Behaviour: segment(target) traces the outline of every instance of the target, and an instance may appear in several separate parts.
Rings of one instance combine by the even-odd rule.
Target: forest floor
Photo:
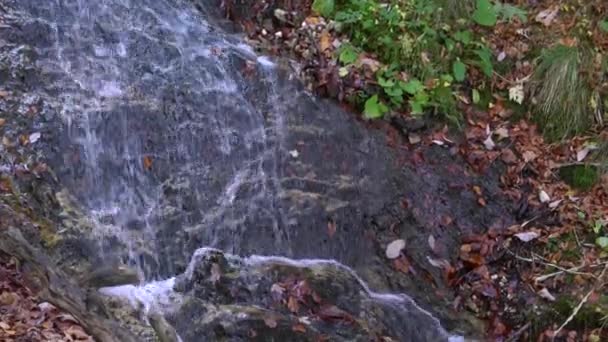
[[[459,89],[457,106],[463,115],[457,130],[441,120],[434,120],[434,128],[423,133],[409,131],[405,128],[418,118],[410,112],[394,110],[386,121],[390,123],[389,136],[403,136],[403,147],[416,152],[432,145],[448,146],[461,154],[472,170],[481,174],[494,163],[502,163],[506,171],[500,178],[504,193],[519,206],[519,224],[497,230],[489,227],[485,235],[464,237],[459,254],[452,260],[438,262],[456,295],[453,305],[455,309],[468,311],[487,322],[487,336],[493,340],[521,341],[593,341],[608,340],[608,297],[606,293],[608,261],[608,178],[604,176],[597,182],[576,187],[564,182],[568,168],[577,167],[589,160],[593,140],[602,133],[601,128],[556,142],[547,141],[533,119],[529,109],[518,105],[525,95],[522,84],[530,79],[536,65],[535,52],[558,41],[562,44],[575,44],[570,34],[581,21],[591,21],[577,10],[577,1],[510,1],[525,9],[526,20],[505,20],[481,32],[495,59],[513,61],[485,80],[474,70],[469,70],[466,85]],[[257,1],[223,2],[225,14],[245,31],[251,44],[264,53],[299,61],[299,74],[311,92],[335,99],[345,108],[357,114],[366,115],[362,106],[349,101],[351,95],[378,86],[377,71],[384,66],[378,55],[361,51],[352,58],[355,62],[347,68],[341,62],[341,45],[351,37],[335,28],[336,24],[311,10],[313,1],[265,0]],[[594,27],[588,32],[598,51],[603,52],[608,42],[608,34]],[[479,105],[479,91],[482,87],[488,91],[489,99],[485,105]],[[588,13],[604,13],[605,4],[598,2]],[[484,206],[486,201],[480,189],[470,189],[477,193],[479,206]],[[390,138],[391,144],[398,145],[400,140]]]
[[[28,281],[20,271],[15,259],[0,254],[0,340],[8,342],[19,341],[93,341],[74,317],[69,314],[58,309],[50,303],[40,301],[27,285]]]

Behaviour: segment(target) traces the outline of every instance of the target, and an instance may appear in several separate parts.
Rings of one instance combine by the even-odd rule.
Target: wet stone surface
[[[329,102],[314,98],[303,90],[284,62],[259,59],[236,37],[208,24],[214,21],[187,1],[172,1],[40,2],[27,0],[10,3],[0,47],[0,78],[12,94],[0,100],[0,117],[8,119],[0,129],[15,144],[0,150],[3,176],[13,178],[34,212],[55,227],[54,243],[43,248],[57,266],[69,273],[104,264],[123,264],[140,269],[147,280],[164,279],[185,272],[194,252],[205,245],[237,255],[279,255],[292,258],[334,259],[354,269],[374,291],[405,293],[439,317],[449,330],[471,332],[471,326],[445,307],[450,300],[443,271],[429,263],[429,257],[450,260],[456,257],[462,236],[494,228],[508,227],[513,219],[509,208],[504,205],[495,178],[470,175],[461,159],[439,145],[418,153],[388,147],[384,132],[370,128]],[[231,314],[237,323],[239,310],[251,309],[252,330],[265,329],[260,319],[274,304],[262,301],[274,282],[287,281],[279,276],[283,268],[317,287],[320,295],[334,282],[345,292],[336,291],[337,301],[331,303],[354,317],[369,314],[371,320],[380,320],[373,312],[387,310],[372,303],[353,274],[331,267],[318,274],[304,268],[281,266],[266,275],[253,265],[238,266],[235,278],[220,277],[226,287],[248,290],[244,298],[228,296],[206,280],[195,284],[182,279],[179,290],[192,298],[172,320],[181,336],[189,340],[204,330],[201,326],[181,326],[180,316],[212,317],[204,310],[214,310],[216,322]],[[275,309],[282,318],[278,331],[308,340],[314,335],[337,334],[336,328],[352,338],[361,338],[371,332],[360,324],[342,326],[308,325],[305,333],[293,331],[294,315]],[[415,272],[399,272],[384,255],[387,244],[396,239],[406,240],[405,254]],[[399,319],[382,321],[381,335],[406,336],[416,331],[399,331]],[[476,184],[490,199],[485,207],[480,207],[471,189]],[[40,132],[42,137],[35,144],[19,143],[19,136]],[[239,325],[224,328],[217,334],[242,334]],[[32,175],[35,166],[44,161],[49,170]],[[27,177],[17,176],[22,165],[28,165]],[[439,247],[428,246],[431,234]],[[234,313],[221,306],[236,306]]]

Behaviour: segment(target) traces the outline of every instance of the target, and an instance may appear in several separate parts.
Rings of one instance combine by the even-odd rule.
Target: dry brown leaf
[[[549,8],[540,12],[536,17],[535,19],[536,21],[541,23],[545,26],[550,26],[557,16],[557,15],[559,11],[559,6],[556,5]]]
[[[330,48],[332,44],[331,41],[331,37],[328,31],[326,30],[325,30],[321,33],[320,38],[320,43],[319,41],[321,51],[325,51],[329,49]]]
[[[289,310],[293,313],[298,313],[299,309],[299,305],[298,301],[296,297],[290,296],[288,299],[287,306]]]
[[[150,170],[152,167],[153,161],[151,157],[149,156],[144,156],[143,161],[143,165],[145,170]]]
[[[306,327],[302,324],[299,323],[292,326],[292,330],[295,332],[305,333],[306,331]]]

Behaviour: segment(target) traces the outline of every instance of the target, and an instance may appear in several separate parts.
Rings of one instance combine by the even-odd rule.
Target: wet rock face
[[[427,257],[454,259],[461,236],[495,226],[509,226],[510,214],[501,202],[495,182],[470,175],[461,161],[439,146],[418,153],[388,147],[383,132],[370,129],[334,105],[307,95],[286,66],[258,58],[235,37],[212,25],[209,15],[218,15],[209,3],[199,2],[200,12],[188,1],[141,0],[123,1],[53,1],[22,0],[9,2],[12,15],[9,28],[1,27],[0,62],[0,79],[10,86],[12,97],[0,100],[0,117],[9,119],[2,128],[14,143],[21,136],[41,131],[43,137],[36,143],[0,148],[2,170],[16,177],[20,167],[33,171],[37,161],[45,161],[53,172],[31,176],[22,188],[32,193],[34,210],[56,223],[59,240],[48,251],[61,268],[76,270],[105,263],[127,263],[141,268],[148,279],[169,277],[186,271],[191,255],[202,246],[212,246],[237,255],[280,255],[289,257],[335,259],[355,269],[375,289],[407,293],[437,312],[442,305],[428,286],[445,291],[444,272],[430,264]],[[323,334],[351,341],[363,336],[406,336],[417,333],[413,325],[404,325],[393,304],[378,304],[352,274],[336,266],[298,266],[271,262],[254,264],[211,252],[177,287],[191,298],[172,321],[188,341],[200,336],[236,336],[245,340],[250,328],[260,337],[275,332],[278,340],[308,339]],[[296,284],[304,280],[324,301],[317,303],[307,295],[316,316],[326,302],[349,314],[337,313],[339,323],[314,322],[301,333],[297,314],[277,304],[268,293],[275,283]],[[397,272],[384,256],[385,245],[398,237],[406,240],[405,252],[417,273]],[[479,207],[470,187],[478,184],[489,197],[487,207]],[[264,319],[268,312],[279,316],[276,328],[269,328]],[[441,248],[433,249],[428,243],[431,233]],[[199,324],[187,324],[189,315],[200,318]]]
[[[206,249],[197,251],[186,273],[176,280],[175,290],[183,294],[185,299],[180,309],[172,314],[169,318],[185,341],[199,341],[202,335],[208,340],[249,341],[287,340],[306,341],[361,341],[378,340],[391,337],[395,340],[433,341],[447,340],[447,336],[439,326],[439,322],[420,309],[406,297],[377,295],[369,291],[351,270],[337,263],[315,260],[296,262],[284,258],[270,257],[254,257],[243,259],[233,256],[227,256],[217,250]]]

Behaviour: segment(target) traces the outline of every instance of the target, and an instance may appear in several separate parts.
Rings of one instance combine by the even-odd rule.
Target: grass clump
[[[573,46],[557,45],[542,52],[538,66],[535,71],[533,93],[535,103],[536,117],[546,136],[551,140],[557,140],[587,131],[594,123],[594,114],[592,103],[594,92],[586,75],[584,67],[589,65],[591,53],[584,48]]]

